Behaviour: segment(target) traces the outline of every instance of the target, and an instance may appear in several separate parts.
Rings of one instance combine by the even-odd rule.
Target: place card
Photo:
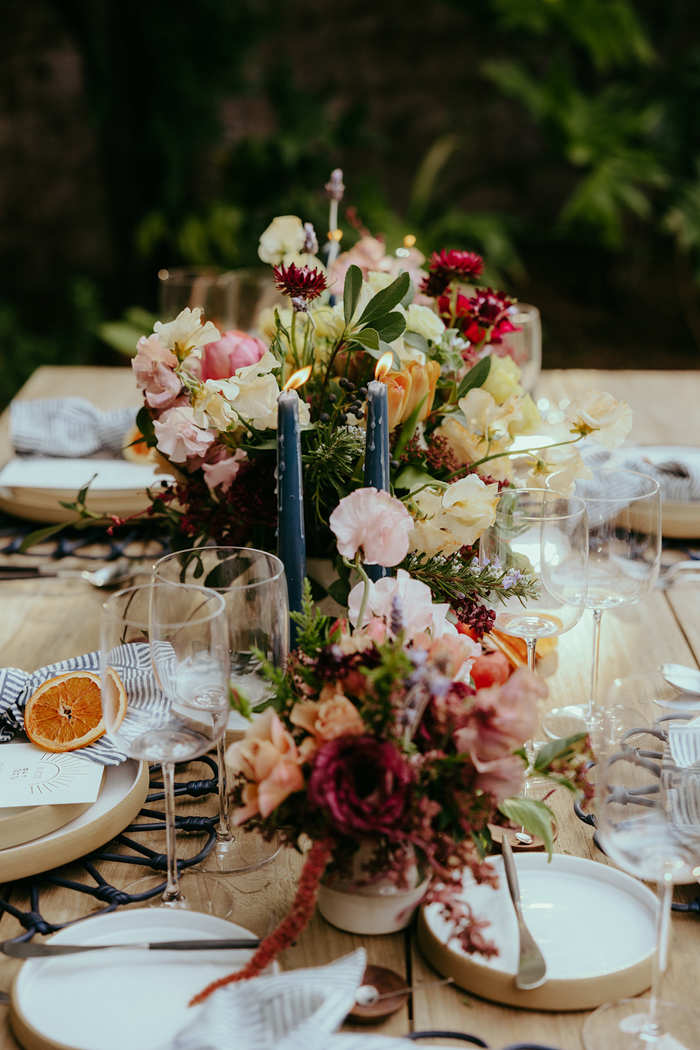
[[[8,743],[0,746],[0,810],[10,807],[86,803],[91,803],[97,800],[104,770],[103,766],[71,753],[48,753],[32,743]]]

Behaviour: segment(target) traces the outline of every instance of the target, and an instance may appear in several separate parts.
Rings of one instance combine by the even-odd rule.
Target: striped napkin
[[[118,452],[122,449],[126,432],[136,420],[137,408],[123,408],[107,412],[102,411],[85,399],[71,398],[26,401],[18,400],[11,403],[11,426],[13,447],[18,453],[47,455],[57,457],[80,458],[90,456],[102,450]]]
[[[86,670],[100,674],[100,652],[93,652],[88,654],[56,663],[40,669],[30,674],[17,668],[0,668],[0,744],[10,741],[18,731],[24,731],[23,708],[36,689],[49,679],[73,670]],[[150,648],[146,642],[122,646],[113,655],[112,662],[127,690],[132,702],[134,698],[145,707],[159,706],[167,713],[169,703],[156,684],[152,666]],[[104,736],[95,742],[73,752],[78,757],[83,757],[102,765],[118,765],[129,757]],[[123,724],[124,735],[128,734],[128,721]],[[143,732],[135,721],[135,733]]]
[[[361,984],[366,966],[366,951],[359,949],[325,967],[294,970],[226,986],[213,994],[166,1050],[307,1050],[406,1050],[408,1041],[371,1034],[336,1033],[354,1004],[357,990]]]

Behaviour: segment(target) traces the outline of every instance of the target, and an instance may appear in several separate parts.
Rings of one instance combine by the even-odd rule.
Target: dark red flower
[[[292,298],[295,309],[305,309],[305,304],[316,298],[329,286],[325,275],[321,270],[308,267],[298,267],[293,263],[288,266],[281,265],[274,267],[274,276],[275,284],[282,293],[288,295]],[[298,300],[304,305],[298,305],[294,300]]]
[[[459,293],[455,301],[447,294],[438,297],[438,313],[448,326],[458,328],[466,339],[475,344],[486,340],[491,343],[497,344],[501,342],[504,334],[516,330],[509,317],[509,313],[515,302],[505,293],[486,288],[479,289],[471,298]]]
[[[411,789],[414,779],[413,772],[393,743],[365,736],[352,738],[344,737],[325,744],[317,753],[308,786],[308,796],[311,804],[325,810],[333,827],[343,834],[352,837],[383,834],[391,836],[401,829],[402,821],[410,806]]]
[[[485,266],[483,258],[477,254],[472,252],[456,250],[444,250],[433,254],[428,265],[429,275],[422,284],[421,290],[424,294],[436,298],[444,293],[449,284],[453,280],[469,283],[474,283],[482,274]]]

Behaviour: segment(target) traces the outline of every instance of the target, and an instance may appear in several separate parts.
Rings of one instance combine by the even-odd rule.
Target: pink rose
[[[409,533],[413,527],[413,519],[402,503],[385,492],[370,487],[356,490],[342,500],[330,516],[329,523],[338,540],[337,546],[340,554],[348,558],[354,558],[359,548],[363,549],[363,559],[366,563],[392,567],[404,559],[409,549]]]
[[[499,782],[507,792],[500,797],[507,798],[515,779],[515,765],[512,753],[533,736],[537,723],[537,699],[547,696],[547,687],[540,678],[523,668],[514,673],[504,685],[478,690],[462,726],[453,735],[453,741],[458,752],[467,754],[480,775],[476,784],[486,790],[495,791]],[[522,759],[517,758],[520,782],[523,771]]]
[[[188,458],[202,456],[216,439],[215,432],[202,429],[195,424],[193,408],[184,406],[172,408],[165,412],[160,419],[153,422],[157,441],[157,447],[171,460],[177,463],[184,463]]]
[[[233,823],[237,826],[259,812],[265,818],[291,794],[302,789],[305,783],[300,768],[302,759],[292,737],[273,710],[269,707],[261,714],[247,731],[244,739],[230,746],[226,753],[226,766],[233,775],[242,775],[250,782],[244,786],[242,798],[244,805],[234,812]]]
[[[182,384],[175,371],[178,365],[178,359],[172,351],[162,346],[157,335],[153,334],[147,338],[143,337],[138,341],[136,357],[131,361],[138,387],[145,390],[145,399],[150,407],[163,409],[171,406],[179,394]]]
[[[238,330],[229,330],[218,341],[206,344],[203,348],[202,358],[199,367],[200,378],[204,381],[211,379],[227,379],[234,375],[237,369],[257,363],[268,349],[260,339]]]
[[[225,454],[214,463],[204,463],[202,467],[206,485],[212,492],[220,485],[224,493],[228,492],[240,468],[241,462],[246,460],[246,453],[241,449],[237,449],[232,456]]]

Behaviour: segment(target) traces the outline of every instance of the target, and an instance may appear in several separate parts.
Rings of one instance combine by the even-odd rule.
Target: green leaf
[[[553,813],[542,801],[520,796],[504,800],[499,806],[499,811],[514,824],[524,827],[530,834],[540,836],[543,840],[548,854],[551,859],[553,848]]]
[[[353,334],[353,341],[360,343],[364,347],[369,350],[379,351],[379,335],[377,331],[371,328],[367,328]]]
[[[481,387],[486,380],[489,374],[491,365],[491,357],[489,356],[483,358],[469,371],[460,384],[457,393],[457,401],[466,395],[469,390],[475,387]]]
[[[409,285],[406,294],[400,304],[405,310],[412,304],[415,297],[416,291],[415,286],[409,277]]]
[[[396,489],[411,491],[418,488],[435,482],[435,480],[428,472],[423,470],[418,467],[408,464],[399,474],[394,483]]]
[[[76,523],[66,522],[42,528],[31,533],[24,538],[19,548],[19,553],[26,553],[32,546],[37,545],[55,534]]]
[[[355,265],[351,265],[348,269],[345,280],[343,301],[344,307],[344,318],[346,326],[350,324],[354,315],[361,293],[363,281],[362,271]]]
[[[95,473],[88,482],[79,492],[77,496],[77,503],[84,506],[85,504],[87,494],[90,486],[97,476]]]
[[[568,758],[576,754],[587,739],[587,733],[583,732],[568,737],[552,740],[541,748],[537,755],[534,768],[538,772],[546,772],[552,763]]]
[[[374,327],[381,338],[390,343],[401,336],[405,332],[406,326],[405,318],[399,312],[391,312],[379,318],[374,321]]]
[[[410,276],[404,272],[390,285],[376,294],[366,306],[359,320],[359,324],[364,324],[384,315],[402,302],[408,291],[410,284]]]
[[[429,348],[428,343],[424,336],[419,333],[408,330],[404,336],[404,343],[415,349],[417,349],[427,354],[429,353]]]
[[[393,452],[393,458],[398,459],[402,453],[407,444],[411,439],[415,431],[418,422],[418,418],[424,403],[427,396],[426,394],[412,411],[408,418],[402,426],[401,431]]]
[[[136,417],[136,424],[139,430],[144,437],[148,447],[155,447],[157,443],[156,435],[154,430],[153,419],[147,407],[143,406],[139,411]]]

